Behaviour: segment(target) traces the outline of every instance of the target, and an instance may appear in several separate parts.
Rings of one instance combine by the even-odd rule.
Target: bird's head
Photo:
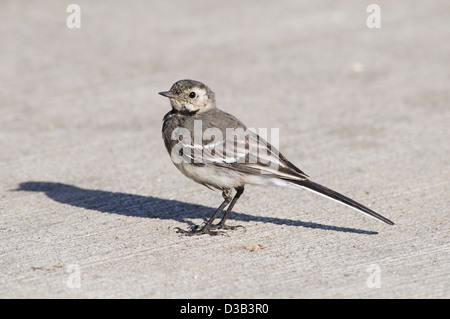
[[[174,83],[169,91],[159,92],[159,94],[169,98],[173,109],[179,112],[200,113],[210,109],[215,108],[215,98],[214,93],[207,86],[200,82],[192,80],[181,80]]]

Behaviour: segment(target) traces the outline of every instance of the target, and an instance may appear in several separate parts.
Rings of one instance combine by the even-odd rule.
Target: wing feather
[[[250,130],[233,130],[233,134],[224,134],[226,138],[220,139],[212,139],[209,141],[203,141],[202,144],[195,144],[193,140],[189,143],[182,143],[184,158],[198,165],[204,165],[209,164],[236,170],[244,173],[258,175],[267,175],[267,177],[277,177],[287,179],[304,180],[308,178],[306,174],[289,161],[273,146],[254,132]]]

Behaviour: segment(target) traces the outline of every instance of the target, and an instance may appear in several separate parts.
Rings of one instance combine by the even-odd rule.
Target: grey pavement
[[[81,8],[81,29],[69,29],[66,24],[68,1],[5,1],[0,1],[0,298],[449,298],[450,84],[450,1],[377,1],[381,8],[381,29],[369,29],[366,24],[368,1],[75,1]],[[167,99],[157,95],[183,77],[203,81],[215,91],[218,106],[238,117],[251,128],[279,128],[279,150],[315,181],[350,196],[397,223],[391,227],[310,192],[249,186],[235,207],[228,224],[246,227],[224,236],[187,237],[176,233],[176,227],[185,228],[204,222],[222,201],[220,192],[210,190],[184,177],[172,164],[161,140],[161,119],[170,108]]]

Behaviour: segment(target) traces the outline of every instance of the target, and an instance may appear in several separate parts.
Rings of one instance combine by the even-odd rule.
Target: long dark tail
[[[294,180],[288,180],[291,182],[299,186],[320,194],[337,201],[366,214],[370,216],[386,223],[390,225],[394,225],[394,223],[390,220],[372,210],[357,202],[337,192],[326,187],[316,183],[309,180],[300,181]]]

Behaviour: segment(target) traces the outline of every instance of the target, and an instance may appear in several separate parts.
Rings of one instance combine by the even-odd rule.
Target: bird
[[[174,83],[169,91],[158,92],[163,96],[169,98],[172,109],[163,117],[162,136],[166,148],[175,166],[187,177],[211,189],[221,191],[224,200],[211,217],[204,225],[188,230],[177,228],[178,232],[187,235],[200,235],[204,234],[215,235],[222,234],[226,230],[233,230],[243,226],[228,226],[226,222],[234,206],[243,193],[246,185],[253,185],[266,186],[271,185],[299,189],[306,189],[350,207],[356,210],[390,225],[395,225],[392,221],[350,198],[311,180],[309,176],[291,162],[272,145],[260,136],[253,130],[249,129],[236,117],[220,109],[216,105],[215,94],[210,88],[201,82],[184,78]],[[228,207],[219,223],[212,224],[228,205]]]

